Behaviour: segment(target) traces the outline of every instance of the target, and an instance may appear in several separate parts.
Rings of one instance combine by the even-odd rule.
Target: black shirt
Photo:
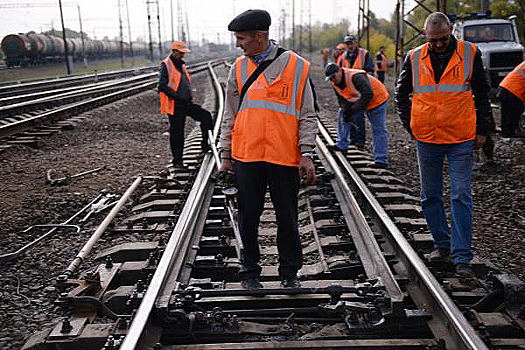
[[[161,63],[160,72],[159,82],[158,87],[159,91],[165,93],[169,98],[174,99],[176,103],[181,104],[186,104],[192,101],[191,85],[186,75],[183,70],[182,66],[185,62],[182,60],[176,60],[170,56],[170,58],[173,63],[178,71],[181,72],[181,79],[177,92],[169,87],[168,88],[169,77],[167,68],[164,62]]]

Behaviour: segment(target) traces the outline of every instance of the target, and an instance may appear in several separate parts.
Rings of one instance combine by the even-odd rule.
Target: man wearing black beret
[[[302,251],[298,228],[298,197],[300,178],[305,175],[307,185],[315,182],[315,171],[312,159],[317,127],[312,90],[309,79],[309,62],[294,52],[280,48],[276,42],[269,39],[268,29],[272,21],[269,13],[263,10],[248,10],[235,17],[227,28],[234,33],[237,45],[245,52],[233,65],[229,73],[226,94],[226,107],[221,128],[221,138],[219,146],[222,160],[221,171],[234,171],[238,189],[239,225],[244,250],[243,265],[239,272],[242,286],[249,290],[264,288],[259,279],[262,269],[259,265],[258,226],[264,207],[265,192],[268,186],[277,220],[277,245],[279,256],[279,276],[284,288],[301,286],[296,273],[302,268]]]

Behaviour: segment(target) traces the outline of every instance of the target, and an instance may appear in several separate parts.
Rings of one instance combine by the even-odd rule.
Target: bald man
[[[481,58],[481,54],[474,44],[456,39],[451,33],[452,27],[447,16],[437,11],[426,18],[424,30],[428,42],[408,52],[398,80],[395,93],[395,100],[399,117],[416,144],[421,186],[420,196],[423,210],[429,229],[433,236],[435,249],[428,257],[430,261],[449,260],[451,256],[457,274],[464,277],[470,277],[475,274],[469,263],[473,257],[471,248],[473,210],[471,180],[473,161],[473,150],[482,147],[486,140],[490,121],[489,87]],[[447,157],[450,181],[451,219],[451,229],[449,230],[443,202],[443,164]]]

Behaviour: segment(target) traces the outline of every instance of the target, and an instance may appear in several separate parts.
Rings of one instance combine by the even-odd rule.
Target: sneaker
[[[360,144],[356,144],[355,146],[358,150],[363,151],[364,151],[364,145]]]
[[[378,169],[386,169],[388,168],[388,164],[384,163],[374,162],[376,163],[371,164],[370,167]]]
[[[296,276],[293,277],[283,278],[281,282],[281,287],[286,288],[300,288],[301,286],[301,284],[299,280]]]
[[[328,144],[327,149],[332,151],[341,152],[343,153],[347,150],[339,148],[338,146],[334,144],[335,145],[329,145]]]
[[[241,281],[241,286],[245,289],[251,291],[264,288],[263,287],[258,278],[249,278]]]
[[[470,264],[464,263],[458,263],[455,267],[456,274],[460,275],[462,277],[473,277],[476,275],[475,274]]]
[[[450,251],[449,249],[441,248],[437,248],[428,255],[428,262],[444,261],[450,258]]]

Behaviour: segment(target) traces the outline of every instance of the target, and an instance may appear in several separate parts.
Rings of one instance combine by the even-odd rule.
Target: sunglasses
[[[448,35],[446,36],[441,38],[433,39],[427,39],[427,42],[432,43],[437,43],[438,41],[442,43],[446,43],[450,38],[450,35]]]

